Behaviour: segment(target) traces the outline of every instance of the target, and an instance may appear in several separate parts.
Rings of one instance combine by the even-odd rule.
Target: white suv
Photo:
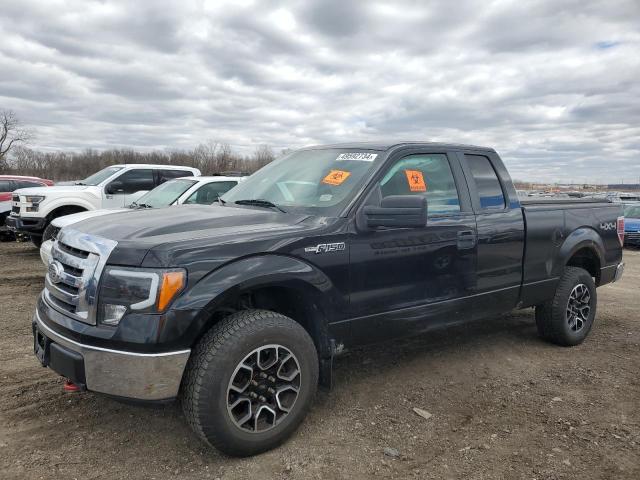
[[[131,204],[145,193],[168,180],[188,176],[200,176],[201,172],[194,168],[182,166],[139,164],[123,164],[110,166],[73,185],[29,188],[17,190],[13,193],[11,214],[6,221],[8,228],[29,234],[34,244],[40,246],[44,230],[53,219],[63,215],[97,209],[116,209]]]

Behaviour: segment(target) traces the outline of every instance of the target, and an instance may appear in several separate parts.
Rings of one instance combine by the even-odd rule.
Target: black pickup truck
[[[318,385],[330,385],[332,358],[349,347],[418,333],[449,324],[483,319],[519,308],[533,307],[540,336],[561,346],[581,344],[592,327],[596,312],[596,287],[618,280],[622,274],[623,220],[620,205],[593,201],[519,202],[507,171],[494,149],[436,143],[410,142],[385,144],[357,143],[301,149],[273,162],[224,195],[217,206],[189,206],[118,214],[84,221],[62,229],[54,245],[45,284],[33,321],[34,350],[41,363],[85,389],[127,399],[162,402],[180,397],[188,423],[203,440],[231,455],[251,455],[277,446],[295,430],[308,411]]]

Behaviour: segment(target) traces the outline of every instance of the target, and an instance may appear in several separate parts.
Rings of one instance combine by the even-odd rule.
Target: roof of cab
[[[117,164],[107,166],[112,167],[135,168],[156,168],[161,169],[194,170],[200,170],[194,167],[175,165],[151,164],[135,164],[131,163],[129,164]]]
[[[468,150],[480,150],[490,152],[496,151],[492,148],[479,146],[460,144],[438,142],[416,141],[385,141],[383,142],[354,142],[325,145],[316,145],[305,147],[309,149],[331,148],[350,149],[366,149],[382,151],[386,151],[398,147],[425,146],[441,149]]]

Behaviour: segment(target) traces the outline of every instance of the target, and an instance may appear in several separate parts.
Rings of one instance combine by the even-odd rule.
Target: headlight
[[[36,212],[38,211],[39,203],[41,203],[45,198],[45,196],[26,196],[25,199],[27,203],[32,205],[26,207],[26,211],[29,212]]]
[[[101,323],[109,325],[117,325],[125,314],[129,312],[142,313],[159,313],[164,311],[173,300],[182,290],[186,284],[186,272],[182,269],[161,270],[118,267],[107,267],[102,277],[98,305],[98,318]]]

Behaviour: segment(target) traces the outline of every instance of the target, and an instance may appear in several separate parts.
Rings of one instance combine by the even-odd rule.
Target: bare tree
[[[23,126],[12,110],[0,110],[0,168],[6,167],[6,157],[11,148],[27,142],[30,137],[30,133]]]

